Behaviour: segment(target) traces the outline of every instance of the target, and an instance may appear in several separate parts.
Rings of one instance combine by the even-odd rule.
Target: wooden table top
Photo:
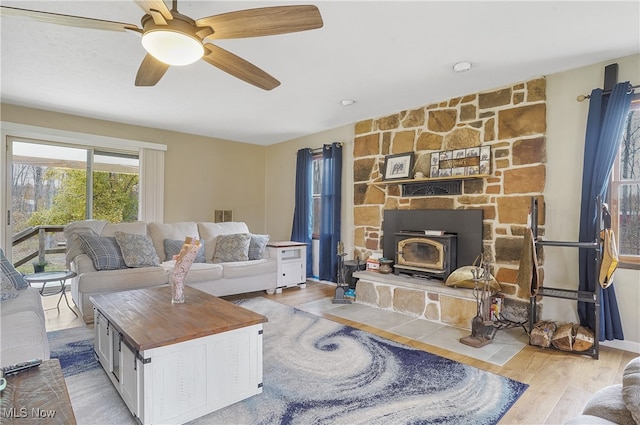
[[[140,351],[173,344],[266,322],[269,320],[264,316],[188,286],[184,288],[185,302],[180,304],[171,304],[171,286],[165,286],[110,293],[89,297],[95,307],[109,320],[110,324],[123,334],[123,338],[131,347]]]
[[[272,247],[278,248],[285,247],[293,247],[306,246],[307,244],[302,242],[290,241],[271,241],[273,242],[268,242],[267,246]]]
[[[76,423],[76,421],[59,361],[55,359],[43,361],[41,365],[18,373],[5,376],[7,380],[7,387],[2,391],[0,415],[0,424],[31,424],[38,423],[71,425]]]

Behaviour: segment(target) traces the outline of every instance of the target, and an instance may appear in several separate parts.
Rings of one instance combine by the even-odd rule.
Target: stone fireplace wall
[[[532,197],[539,197],[539,205],[544,205],[543,193],[546,181],[546,149],[545,145],[546,117],[546,80],[536,79],[492,91],[453,98],[439,103],[356,123],[354,145],[354,257],[367,258],[373,253],[382,253],[382,222],[384,209],[480,209],[484,210],[483,229],[483,253],[493,264],[493,272],[508,297],[516,298],[516,279],[523,243],[523,234]],[[487,145],[491,147],[491,169],[489,177],[464,179],[461,195],[402,197],[400,184],[382,183],[382,175],[385,155],[415,151],[417,168],[434,151],[457,149]],[[539,215],[539,225],[545,224],[542,208]]]

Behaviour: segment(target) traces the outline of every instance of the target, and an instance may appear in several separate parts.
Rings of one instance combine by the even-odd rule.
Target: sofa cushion
[[[152,239],[158,256],[162,259],[166,258],[166,254],[164,248],[164,243],[165,239],[179,240],[184,241],[186,237],[191,237],[195,239],[200,239],[201,237],[198,232],[198,225],[194,222],[179,222],[171,224],[165,224],[156,222],[148,223],[148,233]]]
[[[164,261],[171,261],[174,255],[178,255],[180,252],[184,244],[184,240],[178,239],[164,239],[164,250],[165,256]],[[201,247],[200,248],[194,262],[197,263],[205,263],[205,252],[204,241],[200,240]]]
[[[120,249],[114,237],[108,237],[96,236],[85,234],[78,234],[78,236],[82,242],[85,251],[93,261],[96,270],[112,270],[125,268],[127,267],[122,256]]]
[[[0,268],[1,272],[6,279],[8,279],[16,289],[23,289],[29,286],[27,282],[24,279],[21,273],[20,274],[5,256],[3,251],[4,250],[0,249]]]
[[[636,425],[635,421],[627,409],[623,400],[622,391],[622,384],[617,384],[608,386],[596,392],[584,407],[582,414],[596,416],[610,421],[620,425]]]
[[[243,233],[249,233],[249,230],[245,222],[225,222],[221,223],[203,222],[199,222],[197,225],[200,238],[205,241],[205,257],[207,261],[212,261],[216,248],[216,238],[220,235],[225,235]]]
[[[623,400],[626,406],[636,423],[640,424],[640,357],[637,357],[630,361],[625,368],[623,373],[622,384],[623,385],[622,392]]]
[[[249,260],[258,260],[263,258],[265,249],[270,237],[269,235],[262,235],[252,234],[251,237],[248,254]]]
[[[237,233],[239,234],[222,235],[216,236],[216,248],[213,259],[214,263],[241,261],[248,261],[248,253],[251,236],[247,233]]]
[[[211,281],[221,279],[223,276],[223,266],[219,264],[209,263],[193,263],[186,276],[186,284]]]
[[[259,260],[243,261],[223,263],[223,278],[241,278],[247,276],[264,275],[277,272],[277,265],[276,261],[271,261],[264,259]]]
[[[149,236],[122,232],[115,232],[115,238],[120,248],[125,264],[129,267],[139,267],[158,266],[160,263],[159,257],[156,253],[152,240]]]

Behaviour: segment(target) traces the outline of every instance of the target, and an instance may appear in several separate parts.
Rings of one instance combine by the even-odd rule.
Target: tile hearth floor
[[[496,365],[502,366],[528,344],[529,339],[522,327],[498,331],[492,342],[482,348],[475,348],[461,343],[459,339],[470,335],[470,331],[436,323],[388,310],[381,309],[357,303],[349,304],[332,304],[331,299],[326,298],[302,304],[299,309],[312,313],[321,313],[328,314],[381,329],[398,335],[416,340]]]

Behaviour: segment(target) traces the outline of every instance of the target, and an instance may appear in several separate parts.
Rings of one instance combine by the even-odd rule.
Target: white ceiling
[[[178,11],[195,19],[229,11],[284,4],[317,4],[325,23],[322,29],[267,37],[217,41],[219,45],[260,67],[283,83],[272,91],[260,90],[201,61],[185,67],[172,67],[155,87],[134,87],[134,78],[145,53],[137,34],[66,27],[10,16],[1,17],[1,102],[108,120],[263,145],[269,145],[378,116],[591,64],[640,52],[640,3],[636,1],[494,1],[275,1],[185,1],[178,2]],[[131,23],[140,26],[141,10],[131,1],[1,1],[2,5]],[[472,61],[472,71],[456,74],[451,68],[458,61]],[[340,106],[341,99],[353,99],[357,102],[349,107]]]

